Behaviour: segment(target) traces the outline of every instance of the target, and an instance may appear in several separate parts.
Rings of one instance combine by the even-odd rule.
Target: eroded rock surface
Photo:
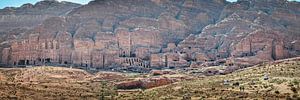
[[[300,52],[299,9],[299,2],[289,2],[285,0],[239,0],[238,2],[230,3],[223,0],[187,0],[183,1],[162,0],[96,0],[82,6],[66,2],[46,1],[40,2],[34,5],[27,4],[17,8],[5,8],[0,11],[1,16],[0,23],[7,21],[10,23],[16,23],[4,18],[17,18],[4,16],[28,16],[34,15],[38,17],[34,20],[42,23],[38,25],[19,22],[23,24],[33,26],[25,29],[13,26],[4,26],[14,30],[6,31],[0,35],[1,63],[14,66],[23,65],[42,65],[46,64],[65,65],[88,68],[92,69],[97,68],[104,68],[110,66],[131,66],[147,68],[164,68],[191,67],[195,68],[200,67],[220,65],[233,66],[249,66],[263,62],[299,56]],[[25,19],[19,18],[20,21],[32,20],[30,16]],[[45,9],[48,7],[53,7],[53,9],[64,9],[55,11],[57,10]],[[51,17],[39,17],[37,16],[49,16]],[[0,27],[0,30],[7,30]]]

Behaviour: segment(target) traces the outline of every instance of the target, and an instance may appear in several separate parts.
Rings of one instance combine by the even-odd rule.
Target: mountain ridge
[[[1,61],[2,63],[13,66],[24,65],[41,65],[45,64],[66,65],[70,65],[79,67],[98,68],[121,66],[137,66],[145,68],[192,67],[190,66],[199,67],[217,65],[239,66],[238,67],[250,66],[264,62],[299,56],[300,52],[299,37],[299,28],[300,24],[299,15],[299,3],[278,0],[274,1],[240,0],[234,3],[230,3],[224,0],[200,0],[196,1],[156,0],[129,0],[125,1],[115,0],[96,0],[82,6],[70,4],[70,8],[61,15],[54,11],[53,16],[42,19],[38,25],[28,28],[20,34],[11,36],[16,38],[11,40],[3,39],[2,43],[6,46],[2,46]],[[22,9],[28,8],[31,9],[33,5],[26,4]],[[34,6],[44,4],[38,2]],[[10,36],[8,31],[5,36]]]

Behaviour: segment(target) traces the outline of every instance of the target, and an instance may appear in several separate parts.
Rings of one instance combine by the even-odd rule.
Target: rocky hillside
[[[257,63],[263,60],[269,61],[270,60],[276,60],[284,58],[287,58],[299,55],[299,25],[299,8],[295,6],[300,4],[299,2],[289,2],[282,0],[239,0],[239,1],[228,5],[224,8],[220,17],[221,20],[215,24],[208,25],[197,35],[191,35],[185,40],[180,43],[178,47],[185,48],[191,47],[194,48],[198,51],[192,50],[189,52],[202,52],[208,54],[212,54],[212,56],[208,56],[209,59],[227,58],[229,57],[240,58],[242,59],[234,59],[234,61],[241,62],[250,62]]]
[[[11,29],[20,28],[32,28],[36,26],[46,19],[51,17],[65,15],[73,9],[78,7],[81,6],[81,5],[69,2],[60,2],[52,0],[49,0],[45,1],[40,1],[33,5],[34,4],[25,4],[20,7],[7,7],[3,9],[0,9],[0,24],[1,24],[0,28],[0,32],[4,32]]]
[[[7,31],[0,35],[3,38],[0,45],[3,48],[1,54],[1,63],[12,66],[25,65],[42,65],[46,64],[65,65],[73,65],[78,67],[103,68],[110,66],[137,66],[146,68],[157,67],[187,67],[191,66],[198,67],[205,65],[250,66],[259,63],[298,56],[300,55],[299,22],[299,2],[289,2],[285,0],[238,0],[238,2],[230,3],[224,0],[125,0],[95,0],[85,5],[81,6],[66,2],[58,2],[52,1],[43,1],[34,5],[27,4],[19,8],[10,8],[2,9],[2,16],[35,15],[50,15],[55,17],[45,18],[40,25],[27,29],[14,29],[17,27],[9,26],[14,31]],[[16,22],[9,21],[11,24]],[[24,17],[29,19],[32,17]]]
[[[45,67],[37,67],[39,68],[17,69],[0,69],[1,86],[2,92],[0,92],[1,96],[0,97],[2,99],[40,99],[52,99],[58,97],[55,99],[62,98],[66,98],[70,99],[79,98],[95,98],[98,88],[99,82],[92,82],[91,80],[95,78],[90,74],[82,70],[65,68]],[[100,79],[102,77],[96,77]],[[92,94],[95,96],[90,96]],[[89,92],[91,93],[86,93]]]
[[[130,94],[130,93],[122,95],[118,98],[123,99],[152,99],[163,100],[167,99],[176,100],[183,100],[181,99],[190,100],[207,99],[212,100],[219,99],[224,100],[245,99],[285,99],[296,100],[300,98],[299,75],[300,77],[299,65],[300,67],[299,57],[294,59],[290,59],[269,63],[259,65],[246,69],[235,72],[231,74],[226,75],[214,76],[200,78],[196,80],[186,81],[180,82],[166,86],[153,89],[146,90],[142,92]]]
[[[0,69],[0,89],[2,90],[0,93],[0,99],[4,100],[11,99],[81,99],[98,100],[102,95],[106,97],[113,96],[117,97],[119,93],[128,93],[120,89],[132,88],[137,89],[141,87],[136,87],[135,82],[139,82],[146,88],[151,88],[164,85],[170,84],[172,79],[173,81],[174,79],[178,80],[188,76],[180,76],[180,74],[172,76],[168,75],[168,76],[163,75],[161,76],[154,76],[151,74],[147,74],[142,75],[138,74],[132,74],[109,72],[105,72],[89,73],[83,70],[77,69],[66,68],[49,66],[42,66],[44,67],[24,68],[8,68]]]

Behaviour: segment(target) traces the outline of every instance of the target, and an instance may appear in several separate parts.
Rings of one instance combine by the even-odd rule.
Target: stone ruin
[[[161,39],[155,35],[159,35],[155,32],[144,30],[140,30],[134,33],[127,32],[121,29],[119,30],[117,35],[113,34],[106,34],[96,37],[96,42],[85,40],[78,39],[74,40],[68,33],[58,33],[56,37],[52,38],[45,38],[40,34],[30,34],[27,39],[23,39],[13,42],[9,48],[5,48],[2,52],[2,62],[5,64],[15,66],[40,65],[50,64],[53,65],[69,65],[81,67],[102,68],[109,66],[113,64],[117,64],[123,66],[138,66],[146,68],[150,68],[150,64],[149,60],[144,60],[149,58],[152,52],[158,52],[157,48],[160,47],[154,47],[160,44]],[[154,36],[146,36],[148,35],[152,35]],[[143,33],[145,34],[138,34]]]
[[[94,68],[99,69],[117,65],[117,66],[130,67],[155,68],[159,69],[166,68],[176,68],[191,67],[195,68],[200,67],[205,67],[222,65],[231,66],[249,66],[261,63],[263,60],[268,61],[285,58],[292,56],[284,47],[284,43],[283,40],[277,39],[276,40],[266,39],[270,37],[275,38],[271,36],[260,37],[263,35],[256,35],[268,32],[269,31],[258,31],[249,35],[249,38],[246,38],[236,44],[233,50],[230,54],[222,54],[223,50],[216,53],[206,52],[212,50],[207,48],[213,44],[207,44],[211,40],[203,41],[195,41],[190,37],[176,45],[175,43],[169,43],[164,49],[162,46],[162,39],[154,35],[159,35],[158,32],[154,31],[141,30],[136,32],[129,32],[121,29],[115,34],[102,34],[96,37],[96,41],[91,41],[78,39],[74,39],[67,33],[58,33],[56,37],[52,38],[45,38],[40,34],[30,34],[27,39],[23,39],[13,42],[9,48],[5,48],[2,52],[2,63],[13,66],[45,65],[54,65],[73,66],[81,68]],[[145,35],[149,35],[148,38],[144,38]]]

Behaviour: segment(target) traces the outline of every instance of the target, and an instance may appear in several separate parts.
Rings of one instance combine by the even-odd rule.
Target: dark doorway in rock
[[[51,59],[50,58],[46,58],[48,59],[45,59],[46,64],[47,63],[51,63]]]
[[[126,57],[125,50],[122,54],[122,57]]]
[[[26,60],[26,65],[29,65],[29,60]]]
[[[25,65],[25,60],[19,60],[18,65]]]
[[[136,57],[136,55],[137,54],[131,53],[130,57]]]
[[[87,61],[86,60],[85,67],[88,67]]]

